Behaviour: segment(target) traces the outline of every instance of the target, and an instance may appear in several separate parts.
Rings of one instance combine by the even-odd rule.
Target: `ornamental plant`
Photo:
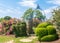
[[[52,41],[58,39],[58,34],[57,36],[56,30],[54,26],[48,22],[44,22],[40,24],[39,24],[34,31],[36,32],[34,33],[38,36],[38,40],[41,41]],[[52,38],[53,38],[53,39],[52,40]]]

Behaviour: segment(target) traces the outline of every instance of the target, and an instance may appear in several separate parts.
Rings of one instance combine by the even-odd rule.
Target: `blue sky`
[[[43,9],[44,12],[47,18],[50,18],[51,14],[50,16],[52,9],[54,9],[58,6],[60,6],[60,0],[0,0],[0,17],[9,16],[17,18],[23,17],[22,16],[24,12],[25,11],[29,8],[34,8],[35,9],[37,5],[38,4],[39,4],[41,9]]]

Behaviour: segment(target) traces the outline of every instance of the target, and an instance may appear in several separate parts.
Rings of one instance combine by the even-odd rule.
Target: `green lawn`
[[[0,36],[0,43],[4,43],[4,42],[12,40],[13,38],[9,36]]]
[[[27,43],[25,42],[20,42],[19,40],[24,38],[28,38],[26,37],[20,37],[16,38],[11,36],[0,36],[0,43],[2,43],[12,40],[14,40],[14,43]],[[36,39],[35,39],[31,42],[27,42],[30,43],[34,43],[38,40]]]

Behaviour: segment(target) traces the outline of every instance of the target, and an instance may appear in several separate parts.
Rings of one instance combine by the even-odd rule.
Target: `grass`
[[[20,42],[19,40],[23,38],[15,38],[14,42],[17,43],[36,43],[34,42],[38,40],[36,39],[35,39],[31,42]]]
[[[14,40],[14,43],[27,43],[25,42],[21,42],[18,40],[23,39],[28,37],[20,37],[16,38],[11,36],[0,36],[0,43],[2,43],[12,40]],[[26,42],[29,43],[34,43],[38,40],[36,39],[35,39],[31,42]]]
[[[12,40],[14,38],[7,36],[0,36],[0,43],[4,43],[4,42]]]
[[[9,41],[14,40],[14,43],[27,43],[25,42],[21,42],[18,40],[23,39],[28,38],[26,37],[20,37],[16,38],[13,36],[14,37],[10,36],[1,36],[0,34],[0,43],[4,43]],[[29,43],[38,43],[38,39],[37,38],[35,39],[31,42],[26,42]]]

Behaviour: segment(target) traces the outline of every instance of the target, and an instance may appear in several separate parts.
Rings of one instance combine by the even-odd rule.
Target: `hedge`
[[[41,41],[53,41],[59,38],[58,37],[57,35],[48,35],[43,37],[42,36]]]
[[[54,26],[50,25],[48,27],[47,25],[48,35],[56,34],[56,30]]]

